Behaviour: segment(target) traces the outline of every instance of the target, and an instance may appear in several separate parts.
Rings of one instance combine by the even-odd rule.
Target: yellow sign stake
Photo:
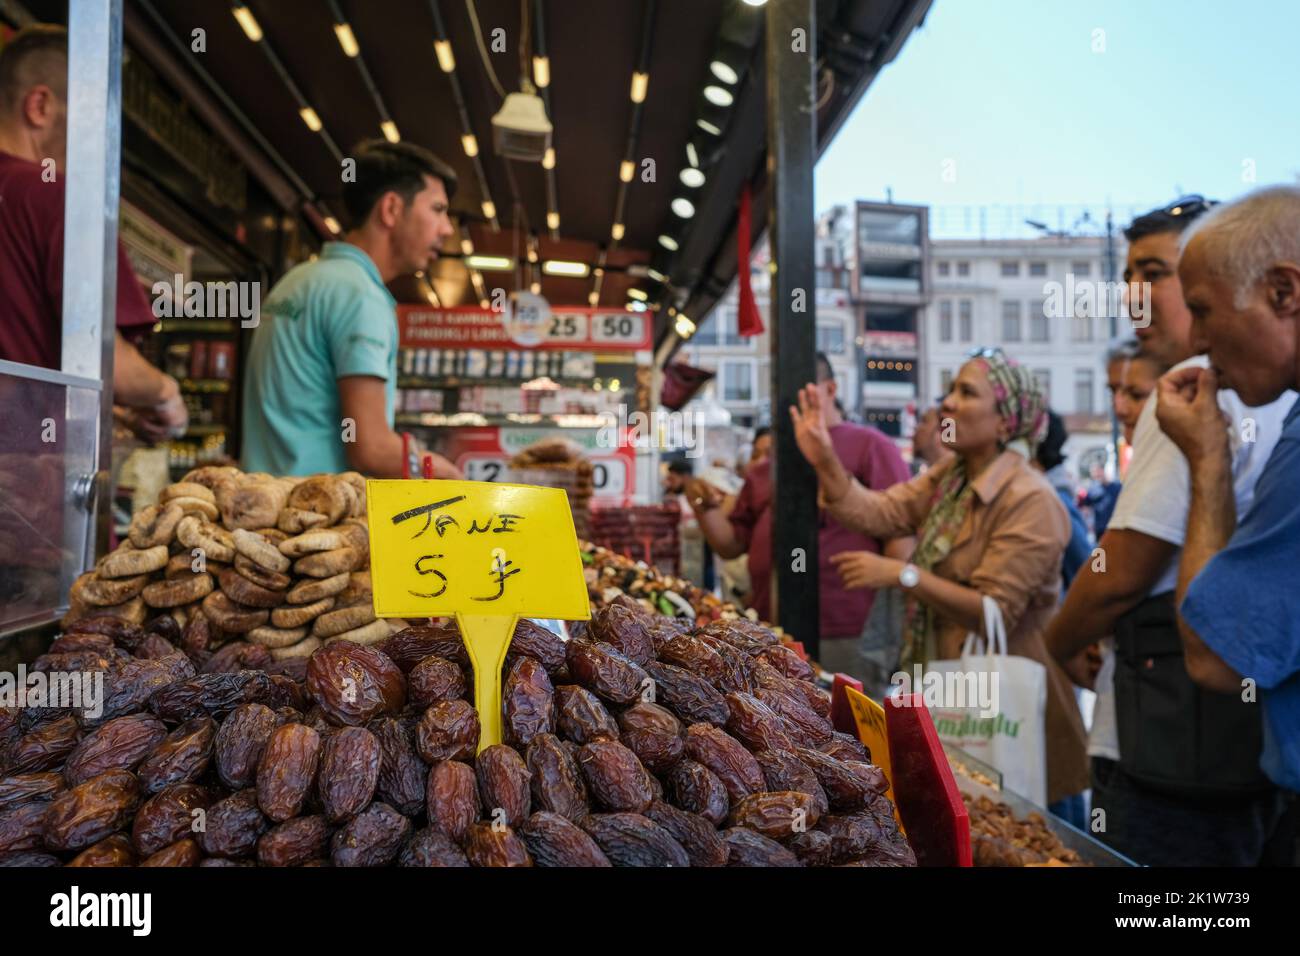
[[[881,768],[889,785],[887,795],[895,808],[895,815],[901,831],[903,822],[898,818],[897,803],[892,786],[893,779],[892,764],[886,726],[886,715],[882,706],[867,696],[850,687],[845,687],[845,692],[856,726],[859,740],[870,750],[873,763]]]
[[[567,496],[562,489],[484,482],[428,480],[371,480],[367,482],[372,584],[377,617],[455,617],[475,671],[475,701],[481,723],[480,749],[502,741],[501,672],[518,617],[588,620],[590,605]]]

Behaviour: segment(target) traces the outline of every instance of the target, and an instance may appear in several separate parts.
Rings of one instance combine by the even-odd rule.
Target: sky
[[[985,206],[988,237],[1025,233],[1024,217],[1072,228],[1084,207],[1102,211],[1111,203],[1118,221],[1191,192],[1228,200],[1261,185],[1300,181],[1300,0],[935,0],[922,28],[910,36],[897,59],[883,70],[818,164],[815,181],[817,209],[861,199],[883,199],[889,187],[895,201],[930,204],[932,237],[978,235],[978,218],[970,208]]]

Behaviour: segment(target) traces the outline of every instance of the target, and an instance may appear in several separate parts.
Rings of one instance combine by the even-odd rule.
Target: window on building
[[[1076,261],[1071,263],[1071,271],[1076,278],[1081,277],[1088,277],[1091,273],[1091,263],[1088,261]]]
[[[967,261],[959,261],[956,265],[956,274],[960,277],[968,277],[970,273],[970,263]]]
[[[940,394],[946,396],[950,390],[954,375],[951,370],[945,369],[940,371]]]
[[[828,354],[843,354],[845,350],[845,341],[844,328],[842,324],[826,325],[819,324],[816,332],[817,349]]]
[[[960,338],[961,342],[970,343],[973,339],[973,301],[968,299],[962,299],[959,303],[959,318]]]
[[[1017,277],[1020,273],[1020,265],[1019,261],[1007,261],[1003,260],[1000,266],[1001,275],[1005,277]]]
[[[1080,368],[1075,370],[1075,413],[1091,414],[1093,410],[1093,395],[1094,373],[1091,368]]]
[[[754,365],[750,362],[721,362],[722,401],[726,402],[749,402],[754,400]]]
[[[948,277],[950,273],[950,263],[947,261],[940,261],[936,263],[937,275],[941,277]]]
[[[1030,300],[1027,305],[1029,319],[1030,341],[1035,342],[1047,342],[1051,341],[1049,321],[1044,311],[1044,300]]]
[[[953,305],[952,300],[945,299],[939,302],[939,339],[942,342],[953,342]]]
[[[1093,325],[1091,317],[1086,315],[1075,315],[1071,320],[1071,335],[1072,341],[1079,342],[1087,342],[1092,340],[1093,334]]]
[[[1004,300],[1001,305],[1002,313],[1002,339],[1006,342],[1020,342],[1022,338],[1022,309],[1020,300]]]
[[[1042,393],[1049,406],[1051,403],[1051,373],[1049,369],[1034,369],[1033,372]]]
[[[1032,277],[1045,277],[1047,274],[1047,263],[1043,261],[1029,262],[1029,275]]]
[[[753,340],[741,337],[738,330],[738,310],[734,307],[724,307],[719,310],[718,345],[742,345],[749,344]]]

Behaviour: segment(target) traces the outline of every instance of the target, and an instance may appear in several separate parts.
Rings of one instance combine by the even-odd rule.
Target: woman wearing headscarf
[[[838,522],[860,533],[881,539],[917,535],[918,543],[910,563],[862,551],[837,556],[836,565],[847,587],[902,588],[907,595],[901,666],[959,657],[967,632],[984,630],[983,596],[994,598],[1002,614],[1010,653],[1040,661],[1047,669],[1046,753],[1049,803],[1081,793],[1089,785],[1083,724],[1068,678],[1046,651],[1042,634],[1056,606],[1061,582],[1061,558],[1070,536],[1069,519],[1054,489],[1031,464],[1035,446],[1045,435],[1048,422],[1047,404],[1033,374],[995,349],[982,349],[962,367],[940,407],[940,433],[945,444],[954,453],[912,480],[883,491],[870,491],[848,475],[833,452],[816,389],[805,386],[791,412],[798,446],[818,474],[823,505]]]

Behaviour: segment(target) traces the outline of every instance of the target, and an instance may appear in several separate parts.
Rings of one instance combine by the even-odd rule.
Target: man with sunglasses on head
[[[413,440],[394,431],[398,340],[395,301],[385,283],[428,267],[454,229],[447,206],[458,182],[452,168],[431,153],[413,144],[370,140],[354,149],[355,178],[343,184],[343,199],[350,225],[342,241],[326,243],[318,259],[292,268],[271,291],[263,305],[247,361],[243,419],[243,466],[249,471],[296,475],[354,470],[373,477],[404,477],[421,469],[411,469]],[[443,457],[426,454],[436,478],[459,478],[462,474]]]
[[[1274,789],[1258,768],[1263,733],[1258,708],[1239,698],[1200,689],[1187,674],[1173,600],[1190,507],[1189,470],[1182,452],[1159,428],[1155,402],[1147,402],[1134,429],[1133,456],[1115,510],[1094,558],[1081,568],[1045,638],[1049,651],[1065,665],[1099,639],[1114,636],[1114,671],[1098,675],[1098,713],[1114,713],[1113,734],[1092,736],[1093,825],[1100,840],[1146,865],[1252,865],[1258,862],[1280,812]],[[1178,277],[1179,243],[1183,230],[1215,204],[1192,195],[1136,219],[1124,233],[1129,243],[1125,273],[1134,328],[1143,355],[1173,371],[1207,365],[1193,347],[1192,321]],[[1260,408],[1248,408],[1234,392],[1220,391],[1218,397],[1230,434],[1234,495],[1240,514],[1250,505],[1255,483],[1280,435],[1289,404],[1280,400]],[[1243,441],[1241,425],[1249,419],[1251,434]]]

